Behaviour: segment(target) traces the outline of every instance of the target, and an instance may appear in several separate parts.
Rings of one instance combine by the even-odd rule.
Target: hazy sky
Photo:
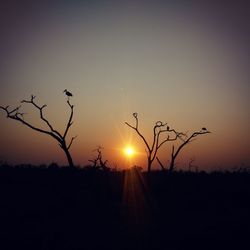
[[[24,98],[28,99],[32,93],[36,95],[38,104],[47,103],[46,114],[55,128],[62,129],[67,119],[69,112],[63,90],[67,87],[74,95],[72,102],[75,106],[74,124],[69,134],[78,136],[71,149],[75,162],[82,165],[93,157],[92,149],[101,144],[104,148],[104,157],[108,159],[111,165],[126,166],[126,159],[119,150],[130,141],[141,154],[133,158],[132,164],[145,165],[144,145],[123,122],[127,121],[133,123],[132,112],[139,112],[140,127],[147,138],[151,138],[151,130],[156,120],[161,120],[180,131],[193,131],[205,126],[214,133],[207,136],[203,136],[185,149],[177,162],[179,166],[187,167],[190,158],[195,158],[195,163],[201,169],[238,166],[242,164],[250,165],[250,108],[249,44],[250,40],[250,8],[246,1],[235,1],[229,5],[226,1],[198,4],[193,1],[129,1],[39,1],[2,1],[0,10],[1,14],[0,79],[1,88],[0,97],[0,105],[10,105],[14,107]],[[1,128],[0,135],[0,159],[13,163],[32,163],[37,164],[55,162],[66,164],[65,156],[53,139],[33,131],[5,118],[5,114],[1,110],[0,115]],[[159,156],[165,164],[168,160],[171,142],[162,148]],[[29,112],[24,118],[39,125],[39,119],[24,105],[23,110]]]

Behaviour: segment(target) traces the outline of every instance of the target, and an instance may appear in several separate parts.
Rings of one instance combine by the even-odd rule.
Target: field
[[[118,172],[89,169],[49,168],[37,168],[29,166],[13,167],[2,165],[0,171],[0,249],[32,249],[37,250],[54,249],[152,249],[250,249],[248,237],[250,232],[250,174],[246,172],[219,172],[209,173],[177,172],[170,175],[164,172],[156,171],[149,175],[135,168],[125,171]]]

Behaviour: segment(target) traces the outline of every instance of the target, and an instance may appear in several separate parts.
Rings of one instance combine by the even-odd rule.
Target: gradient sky
[[[103,153],[111,165],[121,167],[131,164],[145,165],[144,145],[124,123],[126,121],[133,123],[132,112],[138,112],[141,129],[147,138],[151,138],[151,129],[157,120],[165,121],[177,130],[191,132],[205,126],[213,133],[201,137],[185,149],[177,161],[179,167],[186,168],[191,157],[195,159],[195,163],[200,169],[229,168],[236,166],[250,165],[250,98],[249,54],[250,30],[250,8],[246,1],[235,1],[229,5],[226,1],[209,2],[197,4],[193,1],[155,1],[11,1],[1,2],[0,17],[1,40],[0,81],[1,86],[0,105],[8,105],[17,106],[20,100],[29,98],[31,93],[36,95],[38,104],[47,103],[46,114],[55,128],[62,129],[69,111],[62,91],[66,88],[74,94],[72,101],[75,106],[74,124],[69,134],[78,136],[71,149],[75,162],[82,165],[93,157],[92,149],[101,144],[104,148]],[[66,164],[65,156],[54,140],[46,135],[39,134],[7,118],[1,110],[0,115],[1,128],[0,135],[0,159],[14,164],[21,163],[41,164],[55,162]],[[129,164],[120,151],[129,142],[134,145],[139,153]],[[165,164],[168,160],[171,142],[162,148],[159,156]],[[39,119],[30,110],[23,107],[24,111],[28,110],[27,118],[39,125]]]

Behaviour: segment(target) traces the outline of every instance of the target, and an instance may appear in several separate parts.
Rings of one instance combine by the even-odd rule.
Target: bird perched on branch
[[[71,93],[66,89],[62,92],[66,92],[65,93],[68,97],[72,97],[74,95]]]

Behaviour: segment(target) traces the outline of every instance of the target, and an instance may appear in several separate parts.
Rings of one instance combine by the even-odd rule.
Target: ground
[[[202,173],[180,172],[170,175],[164,172],[143,173],[135,168],[120,172],[109,172],[91,169],[85,170],[58,168],[7,167],[1,166],[0,171],[0,249],[61,249],[184,249],[249,249],[248,240],[250,229],[250,175],[246,173]]]

